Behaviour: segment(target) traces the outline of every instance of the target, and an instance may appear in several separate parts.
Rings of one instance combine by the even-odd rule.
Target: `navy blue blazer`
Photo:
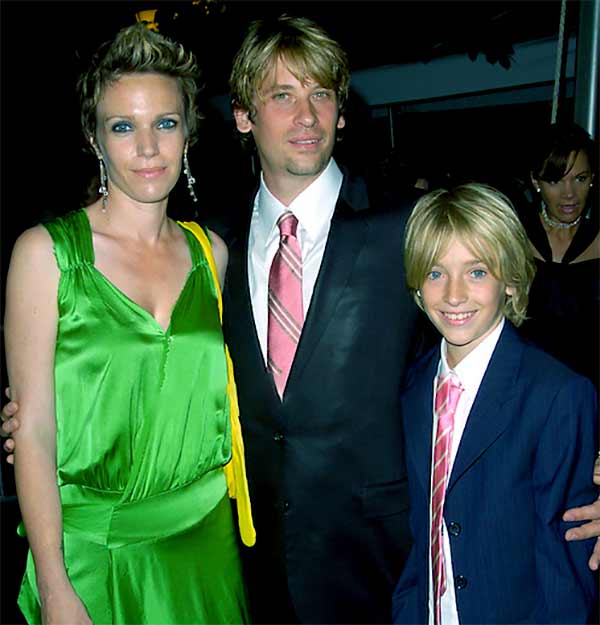
[[[456,457],[448,486],[444,516],[450,539],[458,615],[461,624],[558,623],[587,623],[596,602],[596,576],[586,566],[593,547],[592,540],[567,543],[563,537],[569,525],[560,519],[566,508],[587,504],[598,496],[590,478],[597,447],[597,397],[592,383],[520,337],[512,325],[506,322],[472,407]],[[438,346],[410,371],[401,402],[405,435],[405,450],[409,480],[411,523],[415,543],[393,597],[394,623],[428,623],[429,492],[431,467],[433,382],[440,355]]]

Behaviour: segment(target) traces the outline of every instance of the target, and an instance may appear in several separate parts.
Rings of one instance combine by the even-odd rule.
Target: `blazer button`
[[[467,579],[463,576],[459,575],[455,577],[454,581],[456,589],[465,589],[468,583]]]
[[[460,535],[462,529],[459,523],[455,522],[450,522],[448,526],[448,530],[449,534],[456,537]]]
[[[280,432],[275,432],[273,435],[273,440],[278,443],[283,441],[284,439],[284,435]]]

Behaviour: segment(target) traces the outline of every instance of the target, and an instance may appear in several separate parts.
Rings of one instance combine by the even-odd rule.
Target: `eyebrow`
[[[276,83],[268,86],[263,86],[260,91],[263,93],[267,93],[280,90],[288,90],[292,91],[297,89],[297,85]],[[312,82],[312,84],[307,84],[308,88],[317,90],[322,89],[326,90],[333,91],[333,89],[322,86],[321,84],[316,82]]]
[[[466,267],[471,267],[480,264],[486,265],[484,266],[489,267],[488,263],[485,260],[481,259],[474,259],[464,263],[465,268]],[[431,270],[437,267],[443,268],[444,267],[438,259],[437,261],[433,262],[431,266]]]
[[[135,115],[126,115],[116,114],[105,118],[105,121],[108,122],[115,119],[129,120],[135,118]],[[168,116],[177,116],[182,117],[183,115],[182,113],[174,111],[167,111],[165,112],[161,112],[154,116],[154,119],[157,119]]]
[[[276,83],[262,88],[261,91],[264,92],[268,92],[280,90],[293,90],[294,86],[293,85]]]

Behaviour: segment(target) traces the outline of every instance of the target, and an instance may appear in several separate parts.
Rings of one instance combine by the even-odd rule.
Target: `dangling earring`
[[[537,193],[541,193],[541,189],[538,185],[538,187],[536,187],[536,191]]]
[[[109,194],[107,186],[107,178],[105,166],[102,158],[98,157],[100,169],[100,185],[98,189],[98,193],[102,196],[102,206],[101,211],[106,214],[107,206],[107,199]]]
[[[418,298],[422,298],[422,294],[420,289],[416,289],[416,291],[415,291]]]
[[[188,160],[188,147],[187,142],[184,149],[183,157],[184,173],[187,179],[187,186],[190,194],[194,203],[198,202],[193,185],[196,183],[195,178],[192,176]]]

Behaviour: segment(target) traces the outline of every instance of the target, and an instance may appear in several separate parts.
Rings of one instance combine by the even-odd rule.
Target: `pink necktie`
[[[273,375],[276,387],[281,398],[284,391],[301,333],[304,319],[302,293],[302,260],[301,251],[296,235],[298,221],[291,211],[285,211],[277,221],[280,232],[279,248],[273,259],[269,276],[268,299],[268,323],[267,356],[268,367]]]
[[[443,510],[444,502],[449,475],[450,456],[455,413],[463,388],[457,378],[452,373],[437,379],[435,402],[435,412],[437,419],[437,426],[434,453],[431,510],[431,546],[432,578],[434,594],[435,624],[440,625],[441,609],[441,598],[446,589],[446,573],[443,553],[442,532]]]

